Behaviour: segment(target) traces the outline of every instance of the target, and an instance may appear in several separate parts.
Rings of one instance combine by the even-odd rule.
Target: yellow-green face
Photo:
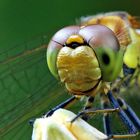
[[[121,69],[122,65],[122,61],[123,53],[119,50],[120,48],[119,43],[113,32],[108,28],[104,26],[100,25],[92,25],[90,26],[82,27],[76,26],[72,26],[62,29],[56,33],[50,42],[48,47],[47,54],[47,60],[49,68],[52,74],[62,82],[64,83],[68,91],[75,94],[85,94],[90,91],[94,90],[98,85],[101,80],[106,81],[113,81],[118,75]]]
[[[79,46],[75,48],[75,49],[67,47],[63,47],[60,51],[57,58],[57,63],[58,73],[62,83],[63,82],[64,82],[66,86],[67,89],[72,92],[76,92],[77,94],[82,92],[87,91],[91,89],[97,85],[101,77],[101,72],[97,58],[92,48],[91,48],[87,46]]]

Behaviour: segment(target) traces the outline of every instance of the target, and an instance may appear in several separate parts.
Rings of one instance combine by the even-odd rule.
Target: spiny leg
[[[88,97],[87,101],[84,107],[84,111],[85,110],[92,108],[93,103],[94,101],[94,97],[90,96],[91,97]]]
[[[120,97],[118,97],[117,100],[119,104],[130,119],[138,130],[140,130],[140,120],[131,107]],[[140,74],[140,63],[138,63],[138,65],[136,69],[134,69],[126,67],[126,69],[127,71],[124,70],[124,72],[125,76],[130,75],[131,75],[131,78],[128,80],[124,82],[127,83],[127,82],[128,81],[128,83],[131,82],[133,79],[135,83],[132,83],[138,86],[140,86],[138,82],[138,78]],[[128,84],[126,85],[126,89],[127,87]],[[138,62],[140,62],[139,59]]]
[[[130,68],[124,64],[123,65],[123,73],[120,78],[119,76],[116,81],[113,83],[112,82],[111,89],[113,92],[113,93],[116,92],[114,93],[119,93],[121,88],[127,89],[128,87],[129,85],[130,87],[130,82],[137,77],[134,76],[137,75],[137,69]]]
[[[108,101],[107,103],[107,99],[106,101],[105,99],[103,103],[104,107],[103,109],[88,109],[81,112],[74,118],[70,121],[73,122],[78,118],[86,114],[87,115],[93,115],[99,113],[108,114],[104,116],[106,117],[105,118],[104,125],[106,133],[108,136],[109,137],[105,140],[115,139],[124,138],[129,138],[133,137],[137,135],[137,130],[133,124],[129,119],[127,116],[120,107],[119,104],[112,95],[108,95],[112,97],[109,97],[114,107],[115,108],[110,109],[112,108],[108,108],[109,106]],[[120,117],[128,128],[129,128],[129,133],[131,134],[125,134],[121,135],[117,134],[117,135],[112,134],[110,126],[110,120],[108,116],[109,116],[109,113],[113,113],[114,112],[118,112]]]
[[[109,113],[118,112],[119,110],[119,108],[110,108],[108,109],[88,109],[78,113],[76,117],[71,120],[71,122],[74,122],[77,118],[81,117],[86,114],[87,115],[94,115],[100,113]]]
[[[120,86],[121,84],[124,88],[128,88],[129,85],[130,87],[135,84],[138,86],[140,86],[140,84],[138,80],[140,73],[140,64],[138,63],[137,67],[135,68],[129,68],[127,65],[123,64],[123,76],[120,81]],[[140,62],[139,59],[138,61],[139,63]]]
[[[111,91],[109,91],[107,95],[108,95],[108,97],[114,108],[120,108],[118,114],[121,119],[123,122],[127,127],[129,131],[129,134],[123,135],[112,135],[112,138],[125,138],[132,137],[136,136],[138,131],[134,124],[133,124],[127,115],[121,108],[118,102],[113,96]]]
[[[120,97],[118,98],[117,99],[117,100],[119,104],[124,111],[133,123],[137,128],[139,131],[140,129],[140,120],[131,107]]]
[[[110,124],[110,118],[109,113],[104,113],[103,116],[103,121],[104,129],[104,133],[108,136],[110,136],[112,134]],[[108,98],[105,96],[107,95],[101,94],[101,105],[103,109],[106,109],[110,107],[109,104]]]
[[[42,117],[45,117],[43,118],[51,116],[55,111],[61,108],[66,108],[72,104],[77,100],[80,99],[80,96],[73,96],[71,97],[65,101],[61,103],[55,107],[51,109],[51,110],[46,113],[44,113]],[[30,121],[29,119],[29,123],[32,127],[33,126],[35,119],[31,119]]]
[[[104,113],[109,112],[109,113],[112,112],[119,110],[117,109],[119,108],[113,109],[107,109],[109,108],[103,109],[93,109],[92,105],[93,107],[94,97],[93,96],[89,96],[85,105],[83,111],[79,112],[77,115],[72,121],[73,122],[79,117],[80,117],[86,121],[88,120],[90,115],[94,115],[98,113],[101,113],[106,112]]]
[[[45,116],[44,114],[43,117],[47,117],[52,115],[55,111],[61,108],[66,108],[75,102],[75,101],[80,99],[80,96],[73,96],[71,97],[65,101],[61,103],[46,113],[45,112]]]
[[[94,97],[91,96],[89,97],[88,98],[85,105],[84,106],[83,110],[87,110],[92,108],[94,100]],[[86,114],[85,114],[82,116],[82,120],[83,118],[86,122],[89,118],[90,117]]]

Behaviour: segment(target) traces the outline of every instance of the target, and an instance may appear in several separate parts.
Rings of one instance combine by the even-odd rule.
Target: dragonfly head
[[[62,29],[56,33],[50,42],[48,47],[47,56],[48,65],[51,72],[55,77],[60,79],[61,82],[65,83],[66,88],[71,92],[76,94],[87,93],[87,91],[91,91],[95,89],[95,87],[97,87],[101,80],[108,82],[108,81],[112,81],[117,77],[119,72],[120,72],[122,64],[122,52],[121,54],[119,43],[113,32],[108,28],[102,25],[92,25],[83,27],[75,26],[70,26]]]

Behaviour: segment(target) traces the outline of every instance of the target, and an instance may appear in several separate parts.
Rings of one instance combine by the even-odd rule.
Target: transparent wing
[[[48,70],[46,60],[46,50],[47,48],[45,35],[40,37],[38,37],[31,41],[22,45],[11,48],[7,50],[3,50],[0,54],[0,139],[6,140],[9,139],[15,140],[19,139],[26,140],[31,138],[32,127],[28,123],[30,119],[39,116],[60,102],[59,100],[63,100],[63,98],[57,98],[60,96],[65,97],[65,93],[59,91],[65,91],[59,88],[62,87],[58,85],[56,80],[52,77]],[[55,103],[52,101],[54,99]]]

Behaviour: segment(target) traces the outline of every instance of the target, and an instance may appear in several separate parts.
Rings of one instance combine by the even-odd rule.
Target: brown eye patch
[[[108,28],[108,27],[101,25],[89,25],[91,26],[87,26],[81,29],[79,32],[80,35],[83,36],[83,37],[88,44],[93,48],[102,47],[108,47],[116,51],[118,51],[120,47],[119,42],[113,31]]]

